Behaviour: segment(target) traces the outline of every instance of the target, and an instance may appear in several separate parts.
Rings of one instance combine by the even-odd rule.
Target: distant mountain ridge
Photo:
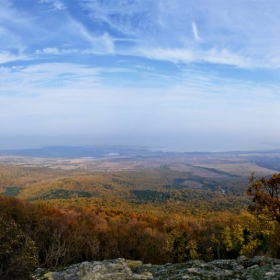
[[[55,158],[71,158],[94,157],[98,157],[118,155],[126,155],[138,153],[142,154],[146,154],[150,152],[150,149],[146,147],[130,146],[45,146],[47,147],[38,148],[18,149],[14,149],[0,150],[0,156],[21,156],[32,157]]]
[[[54,158],[71,158],[94,157],[115,156],[119,155],[123,156],[130,155],[176,155],[195,156],[218,155],[237,155],[244,154],[248,155],[265,154],[280,154],[280,149],[266,150],[235,151],[215,152],[196,152],[198,151],[190,152],[182,152],[162,151],[161,148],[157,148],[142,146],[113,146],[109,145],[99,146],[67,146],[60,145],[56,146],[47,146],[39,148],[15,149],[6,149],[0,150],[0,156],[20,156],[31,157]]]

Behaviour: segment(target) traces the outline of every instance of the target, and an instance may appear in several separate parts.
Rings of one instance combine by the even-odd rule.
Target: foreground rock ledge
[[[242,256],[234,260],[216,260],[206,263],[202,261],[196,260],[178,264],[153,265],[149,264],[144,264],[140,261],[135,261],[120,259],[90,262],[84,262],[80,264],[76,264],[59,271],[49,271],[42,269],[37,269],[31,279],[38,280],[115,280],[146,279],[165,280],[170,279],[228,279],[232,280],[245,279],[280,279],[280,260],[264,257],[257,256],[250,259]]]

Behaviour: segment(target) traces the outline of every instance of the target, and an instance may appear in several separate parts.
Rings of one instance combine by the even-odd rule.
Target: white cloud
[[[14,48],[18,49],[23,48],[30,53],[49,55],[69,54],[130,55],[148,57],[152,59],[186,63],[193,62],[201,62],[232,65],[244,68],[280,68],[280,40],[278,34],[280,12],[272,5],[265,5],[258,2],[254,7],[249,7],[248,1],[238,2],[235,6],[230,5],[230,1],[215,1],[211,4],[198,0],[200,4],[194,5],[192,1],[186,0],[187,4],[177,0],[162,0],[156,1],[148,0],[127,2],[126,0],[121,0],[116,2],[95,0],[79,0],[86,17],[90,17],[91,21],[84,22],[79,17],[75,17],[69,12],[71,8],[70,3],[66,13],[60,14],[52,13],[51,17],[40,10],[40,17],[17,8],[16,3],[5,1],[0,12],[0,34],[5,38],[1,43],[0,50],[5,51]],[[61,10],[66,8],[64,1],[54,0],[42,0],[38,3],[45,4],[53,10]],[[6,24],[15,21],[20,24],[14,25]],[[253,13],[247,13],[253,8]]]
[[[62,1],[54,0],[40,0],[39,3],[50,3],[51,5],[48,11],[59,11],[67,9],[67,8],[64,3],[60,2]]]
[[[53,4],[54,6],[54,10],[63,10],[67,8],[63,3],[56,1],[54,1]]]
[[[210,63],[221,64],[237,66],[242,68],[246,68],[257,67],[259,66],[257,61],[253,62],[250,57],[247,57],[247,56],[237,52],[233,52],[227,49],[216,49],[214,48],[207,51],[201,51],[198,56],[201,60],[202,61]]]
[[[266,2],[262,1],[254,1],[254,5],[249,1],[239,1],[233,6],[231,0],[205,2],[204,0],[191,1],[167,0],[154,1],[150,0],[128,2],[123,0],[115,2],[96,0],[91,1],[81,0],[81,4],[91,15],[93,22],[102,23],[119,32],[124,36],[135,39],[137,48],[160,59],[160,55],[153,54],[157,49],[161,52],[165,51],[172,60],[199,62],[218,63],[247,68],[272,68],[279,67],[279,58],[280,40],[278,34],[280,22],[280,11],[277,7],[277,1]],[[133,52],[133,50],[125,48],[126,53]],[[201,44],[194,44],[199,40]],[[192,26],[189,30],[186,26]],[[200,35],[203,34],[203,41]],[[199,22],[199,31],[197,25]]]
[[[115,52],[115,50],[114,39],[110,37],[106,31],[103,35],[99,36],[93,36],[84,30],[82,30],[82,35],[88,39],[91,42],[92,48],[91,50],[85,50],[82,52],[86,53],[90,53],[89,52],[96,54],[114,54]]]
[[[92,88],[98,85],[100,69],[93,69],[86,66],[72,64],[70,63],[46,63],[44,64],[40,64],[23,67],[17,67],[15,66],[9,69],[4,67],[0,68],[0,73],[1,77],[0,84],[1,91],[0,95],[4,96],[13,102],[17,97],[38,100],[38,97],[47,96],[55,100],[59,100],[59,97],[55,95],[56,90],[66,89],[71,97],[71,91],[75,89],[80,89]],[[16,113],[11,111],[11,114]]]
[[[190,131],[209,133],[239,133],[253,130],[258,131],[258,127],[264,127],[264,131],[268,132],[279,124],[276,123],[280,117],[278,95],[280,91],[280,86],[249,82],[243,80],[227,79],[206,71],[200,72],[191,66],[174,76],[174,85],[171,86],[163,82],[164,76],[154,77],[157,73],[156,69],[149,69],[147,76],[157,78],[159,82],[157,87],[149,88],[138,86],[137,75],[133,85],[126,87],[116,85],[113,81],[114,73],[121,74],[124,81],[129,69],[92,68],[92,66],[78,65],[71,63],[47,63],[22,67],[0,68],[0,103],[2,108],[0,114],[0,130],[4,124],[12,130],[24,133],[31,133],[33,129],[37,133],[84,133],[88,131],[93,131],[97,133],[136,133],[140,131],[144,134],[155,133],[186,133]]]
[[[250,58],[238,53],[233,53],[229,50],[225,49],[217,50],[219,49],[213,49],[202,51],[204,50],[188,49],[171,49],[157,48],[155,49],[139,49],[134,51],[134,55],[141,55],[148,58],[153,59],[169,61],[176,63],[180,62],[182,63],[203,62],[228,65],[232,65],[243,68],[248,68],[262,66],[257,64],[250,60]]]
[[[37,50],[34,52],[38,55],[61,55],[76,54],[80,53],[80,50],[76,49],[61,49],[52,47],[48,47],[41,50]]]
[[[190,69],[183,70],[183,74],[173,77],[175,86],[169,86],[162,83],[164,77],[159,75],[152,78],[160,80],[162,85],[150,89],[137,87],[137,82],[129,87],[125,88],[115,85],[112,81],[112,75],[106,79],[104,73],[121,74],[125,77],[129,69],[115,68],[96,68],[68,63],[46,63],[24,67],[0,68],[1,81],[0,82],[1,92],[0,96],[5,96],[5,100],[14,103],[17,98],[23,98],[35,103],[49,101],[46,103],[51,104],[55,101],[61,105],[67,99],[78,111],[83,109],[76,104],[102,104],[105,106],[125,106],[133,108],[139,106],[145,111],[151,106],[155,106],[164,112],[164,110],[190,110],[196,117],[199,111],[203,111],[207,114],[215,116],[217,110],[223,112],[234,110],[236,114],[243,108],[254,108],[259,111],[264,106],[279,106],[279,104],[275,101],[280,90],[280,86],[274,85],[257,84],[240,80],[222,78],[218,76],[204,72],[199,73]],[[153,75],[153,71],[147,75],[149,76]],[[7,112],[13,114],[7,107]],[[40,110],[35,112],[40,115]],[[65,112],[68,110],[66,105]]]
[[[3,51],[5,52],[0,52],[0,64],[3,64],[9,62],[22,60],[26,60],[30,59],[29,57],[21,53],[17,54],[14,54],[8,51]]]
[[[139,34],[139,30],[144,28],[147,32],[151,26],[150,23],[150,19],[143,15],[148,14],[149,10],[153,5],[151,1],[149,0],[134,1],[120,0],[112,2],[110,1],[103,1],[95,0],[91,1],[85,0],[79,0],[81,6],[89,12],[92,19],[101,22],[105,23],[114,29],[126,34],[134,35]]]
[[[11,1],[2,1],[0,4],[0,39],[1,37],[0,51],[9,52],[11,48],[14,51],[25,47],[25,41],[24,43],[25,38],[24,36],[26,31],[31,29],[35,27],[29,24],[30,19],[29,15],[23,12],[16,9]]]
[[[197,27],[195,22],[192,22],[192,29],[194,37],[196,41],[200,41],[200,36],[199,38]]]
[[[114,54],[115,52],[115,46],[114,44],[115,40],[106,32],[105,32],[101,35],[96,35],[90,31],[81,23],[73,19],[71,19],[68,24],[69,30],[70,33],[71,31],[72,36],[76,36],[81,38],[90,44],[90,47],[84,47],[86,48],[80,50],[81,53],[89,53],[89,52],[97,54]]]
[[[87,54],[96,55],[110,55],[115,54],[114,40],[109,36],[105,33],[104,35],[97,37],[92,36],[90,37],[86,36],[86,39],[90,41],[91,46],[89,48],[77,49],[61,49],[57,47],[48,47],[41,50],[39,49],[35,51],[35,54],[39,56],[42,55],[46,55],[50,56],[55,55],[67,55],[71,54],[82,55],[89,55]]]
[[[188,49],[170,49],[156,48],[154,49],[139,49],[134,51],[135,55],[139,54],[138,55],[146,57],[151,59],[164,60],[174,62],[183,62],[187,63],[195,61],[197,59],[195,54],[192,50]]]

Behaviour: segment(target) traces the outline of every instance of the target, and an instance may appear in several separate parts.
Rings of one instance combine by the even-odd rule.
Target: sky
[[[96,144],[145,145],[181,151],[214,151],[268,149],[280,148],[280,0],[0,0],[0,149],[33,147],[43,145],[89,145]]]

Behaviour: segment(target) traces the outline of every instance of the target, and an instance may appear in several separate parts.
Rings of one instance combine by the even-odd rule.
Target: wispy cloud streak
[[[197,27],[195,22],[192,22],[192,29],[194,37],[196,41],[200,41],[200,36],[199,38]]]

